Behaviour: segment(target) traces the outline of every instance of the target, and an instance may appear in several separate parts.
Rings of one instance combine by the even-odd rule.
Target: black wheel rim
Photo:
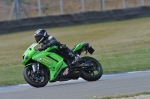
[[[85,61],[85,62],[90,60],[93,65],[94,66],[87,67],[89,66],[85,67],[84,68],[84,73],[89,74],[87,75],[93,76],[97,75],[101,72],[100,71],[99,63],[98,63],[95,61],[91,59],[87,59],[83,61]]]
[[[27,74],[31,81],[35,82],[36,83],[43,83],[45,79],[45,76],[41,73],[44,73],[43,70],[40,70],[40,73],[35,72],[35,74],[32,69],[31,67],[27,72]]]

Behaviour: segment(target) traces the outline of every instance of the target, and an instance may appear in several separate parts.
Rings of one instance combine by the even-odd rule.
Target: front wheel
[[[95,81],[101,78],[102,74],[103,74],[103,70],[101,65],[98,60],[97,60],[94,58],[87,56],[83,57],[82,56],[82,60],[84,61],[84,69],[82,70],[81,77],[86,80],[89,81]]]
[[[28,84],[29,84],[34,87],[44,87],[46,84],[47,86],[47,84],[49,80],[49,78],[47,72],[43,69],[41,68],[39,71],[39,73],[35,72],[34,74],[32,67],[33,66],[27,66],[29,67],[25,67],[23,74],[24,78]]]

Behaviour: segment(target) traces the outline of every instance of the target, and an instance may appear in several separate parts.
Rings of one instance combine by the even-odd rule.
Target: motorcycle
[[[48,82],[65,81],[72,80],[76,80],[81,77],[82,78],[87,81],[95,81],[101,78],[103,71],[102,67],[98,60],[95,59],[95,58],[88,56],[86,56],[80,57],[80,62],[75,64],[74,66],[70,66],[70,59],[63,58],[61,54],[63,54],[58,48],[57,46],[52,46],[42,51],[37,50],[36,47],[40,44],[34,43],[32,45],[28,47],[26,51],[24,52],[23,57],[22,63],[25,67],[23,73],[24,78],[28,84],[29,84],[34,87],[42,87],[46,86]],[[90,44],[86,42],[83,42],[78,44],[71,50],[76,53],[76,55],[80,56],[82,52],[90,53],[91,54],[95,51]],[[71,71],[70,69],[71,67]]]

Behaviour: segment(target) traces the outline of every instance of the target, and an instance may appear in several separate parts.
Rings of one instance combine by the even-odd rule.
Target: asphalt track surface
[[[22,85],[10,86],[4,87],[0,87],[0,99],[93,99],[94,96],[100,97],[111,96],[121,95],[138,93],[141,92],[150,92],[150,71],[138,71],[136,72],[131,72],[116,74],[103,75],[101,79],[97,81],[93,82],[88,82],[82,79],[62,82],[49,83],[49,84],[42,88],[34,88],[27,84]]]

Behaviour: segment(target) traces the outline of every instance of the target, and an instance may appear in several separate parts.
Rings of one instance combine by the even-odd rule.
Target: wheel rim
[[[88,74],[86,75],[94,76],[98,75],[100,73],[100,69],[99,64],[95,61],[91,59],[87,59],[83,61],[89,61],[90,60],[92,65],[94,66],[87,67],[89,66],[85,67],[84,68],[84,73]],[[89,70],[90,69],[92,70]]]
[[[43,69],[42,71],[41,69],[39,73],[36,72],[34,73],[31,67],[30,70],[27,71],[27,74],[30,80],[36,83],[43,83],[45,80],[45,76],[43,75],[44,73]]]

